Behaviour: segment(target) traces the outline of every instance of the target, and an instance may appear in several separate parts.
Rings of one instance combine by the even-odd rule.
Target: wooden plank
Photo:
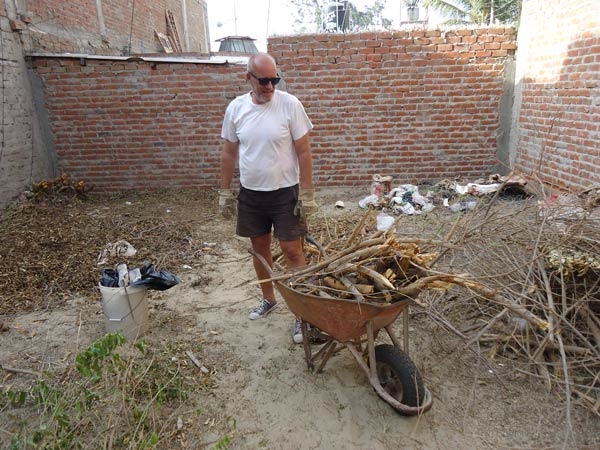
[[[155,30],[155,34],[157,37],[165,52],[166,53],[173,53],[173,48],[169,39],[169,37]]]
[[[167,35],[170,38],[172,46],[175,51],[180,53],[183,52],[182,46],[177,27],[174,17],[171,11],[167,9],[166,11],[167,31]]]

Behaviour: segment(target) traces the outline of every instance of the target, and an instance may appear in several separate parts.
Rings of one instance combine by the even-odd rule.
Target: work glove
[[[235,215],[237,194],[235,190],[231,189],[220,189],[219,192],[219,200],[218,204],[220,213],[224,218],[228,219]]]
[[[318,206],[315,200],[315,193],[313,189],[302,190],[301,188],[299,195],[299,197],[294,209],[294,214],[302,219],[305,219],[309,216],[313,214],[318,210]]]

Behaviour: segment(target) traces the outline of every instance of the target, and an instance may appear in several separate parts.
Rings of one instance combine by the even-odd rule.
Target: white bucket
[[[106,333],[112,333],[121,330],[128,341],[134,341],[145,334],[148,329],[148,306],[146,297],[147,293],[147,287],[106,287],[99,284],[99,288],[102,296],[102,303],[105,319]]]

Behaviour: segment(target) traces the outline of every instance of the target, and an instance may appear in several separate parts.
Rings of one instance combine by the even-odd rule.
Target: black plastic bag
[[[133,283],[132,286],[144,286],[151,289],[162,291],[166,290],[181,282],[181,281],[177,276],[166,270],[157,271],[152,264],[148,264],[140,269],[141,275],[141,279]]]
[[[109,268],[103,268],[101,274],[101,279],[100,284],[105,287],[110,287],[114,288],[118,287],[118,278],[119,276],[117,271],[113,269]]]

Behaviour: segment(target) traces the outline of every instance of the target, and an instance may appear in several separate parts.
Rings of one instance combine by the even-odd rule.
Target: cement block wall
[[[374,173],[392,174],[398,182],[413,183],[463,176],[469,178],[487,175],[497,161],[497,136],[500,126],[499,104],[503,94],[505,62],[515,49],[514,29],[486,28],[443,33],[438,30],[375,34],[319,35],[275,38],[270,41],[270,50],[277,59],[288,90],[301,98],[315,126],[311,139],[314,157],[314,173],[317,186],[349,186],[369,183]],[[176,62],[154,63],[141,61],[99,60],[42,56],[33,58],[34,68],[41,78],[61,170],[96,186],[99,191],[165,188],[216,187],[219,181],[220,127],[224,111],[230,99],[248,89],[244,78],[245,66]]]
[[[5,17],[0,17],[0,63],[1,73],[0,100],[2,104],[0,111],[0,182],[2,186],[0,190],[0,206],[5,206],[7,202],[31,185],[32,180],[38,180],[53,176],[56,165],[53,155],[52,140],[44,135],[44,127],[39,123],[43,120],[43,114],[39,115],[35,103],[32,87],[22,49],[20,35],[11,31],[9,20]],[[43,112],[43,107],[39,111]]]
[[[526,173],[534,174],[547,184],[558,189],[581,190],[600,183],[600,4],[599,0],[564,1],[525,0],[518,40],[517,69],[515,84],[515,117],[513,122],[511,139],[512,159],[515,168]]]

